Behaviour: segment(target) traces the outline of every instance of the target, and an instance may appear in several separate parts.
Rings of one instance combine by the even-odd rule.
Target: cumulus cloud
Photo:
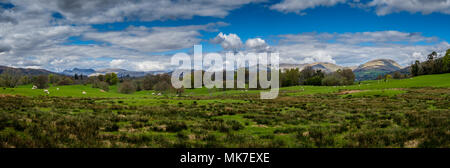
[[[218,27],[227,25],[226,23],[220,22],[203,25],[196,25],[173,27],[130,27],[122,31],[100,32],[88,25],[94,23],[112,22],[133,16],[122,12],[107,15],[117,7],[123,8],[128,5],[143,3],[149,4],[151,1],[134,1],[130,2],[120,1],[81,1],[13,0],[4,3],[13,3],[11,8],[0,8],[0,61],[2,65],[17,67],[38,67],[56,71],[77,67],[82,68],[108,68],[111,59],[124,59],[137,63],[129,65],[130,70],[160,68],[166,64],[154,62],[161,61],[167,61],[167,56],[155,56],[150,52],[161,52],[187,48],[201,41],[201,31],[213,32],[217,31]],[[85,45],[74,44],[70,42],[70,37],[79,37],[83,40],[93,40],[101,43]],[[223,2],[217,1],[218,6],[230,6],[223,11],[227,11],[246,3],[236,2]],[[152,19],[180,19],[187,15],[180,13],[180,18],[167,15],[161,12],[159,16]],[[169,3],[182,3],[182,1],[163,1]],[[137,19],[146,15],[136,15]],[[155,0],[155,6],[150,9],[154,9],[158,5]],[[122,9],[127,11],[133,9]],[[214,4],[214,1],[207,4]],[[194,13],[190,16],[198,15]],[[151,66],[154,64],[159,66]]]
[[[251,38],[253,39],[249,39],[245,42],[245,46],[247,50],[249,50],[257,52],[268,52],[272,49],[271,48],[266,42],[266,41],[260,38]]]
[[[220,22],[204,25],[187,26],[171,27],[151,27],[151,28],[140,26],[142,27],[136,27],[132,26],[123,31],[105,32],[88,32],[83,35],[84,38],[99,41],[107,42],[111,44],[127,48],[134,49],[144,52],[161,52],[174,50],[186,48],[191,47],[195,44],[200,43],[201,30],[206,31],[213,29],[217,26],[224,25],[225,23]]]
[[[148,60],[143,61],[135,60],[134,60],[115,59],[110,62],[110,68],[115,68],[119,67],[121,68],[130,69],[138,71],[148,71],[163,70],[167,70],[167,68],[171,66],[169,61],[163,62],[162,61]]]
[[[231,33],[227,35],[228,34],[223,34],[221,31],[214,39],[210,40],[210,42],[216,44],[220,44],[224,50],[235,51],[236,51],[240,50],[243,46],[243,44],[239,36]]]
[[[280,44],[274,47],[280,54],[280,61],[286,63],[290,63],[294,62],[299,63],[327,62],[350,66],[375,59],[385,58],[392,59],[403,65],[407,65],[417,59],[421,60],[426,59],[426,55],[432,51],[438,51],[446,49],[450,47],[448,43],[444,41],[440,41],[435,37],[424,37],[417,33],[409,33],[394,31],[381,31],[379,32],[369,32],[347,33],[337,34],[339,33],[306,33],[298,34],[280,35]]]
[[[135,0],[131,1],[115,0],[30,0],[15,0],[11,3],[18,6],[24,6],[28,5],[32,8],[43,11],[48,11],[57,12],[63,15],[68,21],[79,23],[105,23],[130,20],[152,21],[157,20],[182,19],[189,19],[195,16],[226,17],[230,11],[246,4],[259,2],[262,0],[216,0],[212,1],[206,0],[174,0],[170,1],[164,0]]]
[[[412,13],[416,13],[429,14],[435,12],[439,13],[450,14],[450,0],[405,0],[401,1],[395,0],[374,0],[368,3],[369,8],[370,7],[375,7],[377,15],[385,15],[398,12],[405,11]]]
[[[437,13],[450,14],[450,0],[373,0],[366,2],[362,2],[359,0],[313,0],[315,1],[307,0],[284,0],[271,6],[270,5],[270,9],[275,10],[286,13],[293,12],[302,15],[306,14],[304,11],[307,9],[312,9],[318,7],[329,7],[334,6],[338,4],[346,4],[352,7],[375,9],[377,15],[381,16],[404,11],[412,13],[420,13],[424,14]]]
[[[314,1],[308,0],[284,0],[281,2],[270,6],[270,9],[275,10],[282,12],[288,13],[289,12],[294,12],[303,15],[307,13],[303,12],[305,9],[318,7],[321,6],[329,7],[340,3],[344,3],[348,0],[312,0]]]

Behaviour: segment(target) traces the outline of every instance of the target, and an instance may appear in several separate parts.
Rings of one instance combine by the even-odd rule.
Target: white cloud
[[[270,51],[271,48],[270,47],[263,39],[259,38],[251,38],[253,39],[248,39],[245,43],[245,45],[247,50],[252,50],[256,52],[266,52]]]
[[[412,13],[416,13],[429,14],[435,12],[439,13],[450,14],[450,0],[401,0],[403,1],[395,0],[374,0],[369,3],[368,4],[369,7],[375,7],[377,15],[381,15],[381,16],[389,14],[398,12],[405,11]]]
[[[167,68],[171,66],[170,63],[171,62],[153,61],[147,60],[145,61],[133,60],[115,59],[110,62],[110,68],[116,68],[129,69],[137,71],[148,71],[163,70],[167,70]]]
[[[321,6],[329,7],[340,3],[344,3],[348,0],[284,0],[281,2],[270,6],[270,9],[275,10],[282,12],[288,13],[289,12],[294,12],[303,15],[307,13],[303,12],[305,10],[309,8],[313,8]]]
[[[450,14],[450,0],[374,0],[367,2],[361,2],[358,0],[294,0],[284,0],[281,2],[270,6],[270,9],[275,10],[286,13],[293,12],[302,15],[306,14],[304,11],[307,9],[312,9],[316,7],[329,7],[334,6],[338,4],[346,4],[352,7],[365,8],[371,9],[375,8],[376,14],[380,16],[388,15],[388,14],[405,11],[412,13],[420,13],[424,14],[437,13]]]
[[[220,32],[215,38],[210,41],[215,44],[220,44],[224,50],[229,50],[236,51],[240,50],[243,46],[243,44],[239,36],[231,33],[227,35]]]
[[[444,41],[439,42],[437,38],[433,37],[425,37],[415,33],[409,33],[394,31],[382,31],[378,32],[370,32],[348,33],[339,34],[337,33],[332,34],[328,33],[306,33],[294,35],[280,35],[280,44],[274,47],[280,54],[280,61],[286,63],[294,63],[329,62],[348,66],[355,65],[375,59],[385,58],[394,60],[404,66],[409,64],[413,61],[418,59],[421,60],[425,59],[427,54],[433,51],[437,51],[444,50],[450,47],[448,43]]]
[[[123,31],[105,32],[90,32],[83,34],[84,38],[93,40],[106,42],[122,47],[138,50],[144,52],[161,52],[182,49],[191,47],[196,44],[200,43],[203,40],[199,38],[202,34],[198,31],[205,31],[213,29],[217,26],[224,25],[225,23],[220,22],[216,23],[204,25],[189,26],[169,27],[153,27],[149,28],[145,27],[134,27],[132,26]]]
[[[54,12],[60,12],[68,21],[78,23],[106,23],[129,20],[153,21],[156,20],[181,19],[189,19],[195,16],[206,16],[223,18],[228,15],[230,11],[240,7],[245,4],[261,2],[263,0],[216,0],[212,1],[206,0],[170,0],[135,0],[131,1],[115,0],[31,0],[14,0],[10,1],[15,5],[20,6],[28,6],[27,8],[35,10]]]
[[[2,65],[18,67],[38,67],[48,69],[54,71],[60,71],[76,67],[83,68],[108,68],[109,64],[112,59],[124,59],[132,62],[136,62],[135,66],[126,66],[131,70],[143,69],[148,70],[153,68],[157,69],[165,66],[164,62],[167,61],[167,56],[157,56],[149,54],[148,52],[158,52],[174,50],[191,47],[194,44],[201,42],[201,31],[214,32],[218,27],[228,25],[222,22],[212,23],[204,25],[199,25],[172,27],[130,27],[124,31],[106,32],[97,32],[87,24],[94,23],[96,15],[94,10],[91,18],[82,18],[83,11],[89,13],[89,9],[95,7],[82,4],[81,8],[77,7],[82,1],[69,1],[74,3],[64,5],[76,5],[68,8],[74,11],[60,11],[54,6],[64,2],[54,1],[35,0],[31,1],[21,0],[11,1],[15,6],[10,9],[6,9],[0,8],[0,61]],[[108,44],[96,44],[84,45],[72,44],[68,41],[70,37],[74,36],[106,42]],[[62,19],[53,17],[54,12],[60,12],[64,15]],[[157,66],[148,65],[146,61],[153,61]],[[101,1],[86,1],[87,4],[97,3]],[[97,7],[98,12],[102,12],[100,3]],[[80,18],[74,16],[77,12],[80,12]],[[74,12],[73,17],[67,14],[67,12]],[[116,15],[119,17],[127,17],[124,15]],[[114,1],[108,1],[108,3],[117,3]],[[107,20],[99,21],[98,24]],[[94,20],[83,20],[85,19],[94,19]],[[7,21],[3,18],[9,18]],[[103,19],[111,19],[107,17]]]

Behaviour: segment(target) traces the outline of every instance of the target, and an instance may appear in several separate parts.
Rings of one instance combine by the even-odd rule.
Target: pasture
[[[117,92],[116,86],[112,86],[109,92],[103,92],[88,85],[52,86],[48,89],[49,95],[41,89],[31,89],[32,85],[26,85],[15,88],[0,88],[0,147],[146,147],[150,148],[161,147],[245,147],[286,147],[290,148],[313,147],[450,147],[449,119],[450,115],[450,74],[420,76],[409,79],[382,81],[366,81],[349,86],[298,86],[281,88],[278,99],[268,100],[259,99],[259,90],[252,90],[186,89],[183,95],[164,93],[159,97],[154,91],[140,91],[133,94],[122,94]]]

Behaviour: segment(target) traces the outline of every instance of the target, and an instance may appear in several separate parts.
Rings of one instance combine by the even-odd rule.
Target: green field
[[[41,89],[33,90],[31,85],[20,86],[16,88],[0,88],[0,147],[185,147],[401,147],[450,147],[449,119],[450,115],[450,74],[420,76],[408,79],[381,81],[366,81],[350,86],[298,86],[281,88],[278,99],[268,100],[259,99],[259,90],[231,90],[223,91],[219,89],[186,89],[183,95],[168,94],[164,93],[159,97],[154,91],[140,91],[133,94],[118,94],[116,85],[111,87],[109,92],[103,92],[88,85],[52,86],[48,89],[51,94],[47,94]]]

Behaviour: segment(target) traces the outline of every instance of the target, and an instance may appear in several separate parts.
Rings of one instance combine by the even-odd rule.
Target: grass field
[[[187,89],[181,97],[173,94],[153,95],[154,91],[140,91],[133,94],[122,94],[117,92],[116,86],[112,86],[109,92],[102,92],[87,85],[53,86],[49,88],[49,95],[38,89],[32,90],[30,85],[13,88],[0,88],[0,147],[450,147],[450,74],[441,74],[416,77],[409,79],[382,81],[366,81],[350,86],[327,87],[323,86],[300,86],[281,88],[279,98],[271,100],[259,100],[259,90],[229,90]]]

